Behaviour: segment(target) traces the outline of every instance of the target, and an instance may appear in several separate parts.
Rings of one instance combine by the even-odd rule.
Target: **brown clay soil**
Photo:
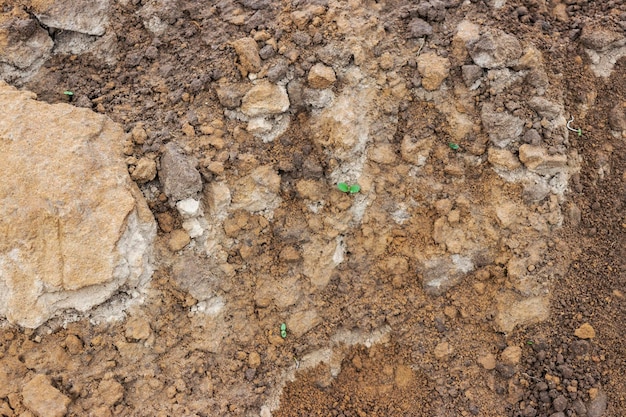
[[[296,187],[298,179],[320,179],[337,163],[309,139],[313,132],[306,108],[295,113],[290,128],[272,143],[264,143],[238,128],[236,120],[226,119],[215,90],[218,80],[241,81],[236,55],[228,43],[257,30],[288,38],[303,33],[288,16],[311,1],[178,1],[160,11],[171,27],[167,37],[152,37],[135,12],[144,1],[113,2],[111,24],[117,35],[114,66],[108,66],[91,54],[53,56],[23,88],[36,92],[39,99],[52,103],[68,100],[61,92],[72,89],[75,103],[105,114],[130,130],[140,122],[148,133],[148,141],[129,150],[133,158],[159,153],[164,144],[177,138],[200,160],[222,161],[224,172],[216,174],[200,163],[204,181],[249,171],[250,166],[273,164],[281,176],[280,196],[284,199],[270,223],[262,216],[241,211],[229,217],[238,243],[228,249],[228,261],[238,269],[235,277],[219,285],[233,307],[224,319],[229,336],[217,334],[225,327],[208,325],[189,311],[196,301],[171,278],[175,255],[166,250],[167,231],[181,226],[181,218],[158,191],[148,203],[159,220],[159,254],[163,266],[155,272],[147,302],[133,307],[122,321],[91,323],[85,318],[65,324],[55,319],[36,330],[7,327],[0,329],[0,362],[17,387],[34,372],[50,374],[55,387],[70,398],[69,416],[257,416],[266,404],[281,402],[272,416],[582,416],[574,407],[577,398],[588,406],[599,391],[608,398],[604,417],[626,416],[626,142],[610,134],[608,115],[617,102],[626,103],[626,59],[619,60],[608,79],[594,77],[578,37],[583,26],[593,22],[621,30],[617,23],[626,21],[626,6],[620,1],[565,1],[569,20],[561,21],[552,14],[553,2],[540,0],[509,0],[497,11],[484,0],[451,3],[435,21],[434,43],[449,44],[452,31],[441,22],[467,18],[493,28],[500,28],[540,48],[552,81],[566,91],[564,109],[576,108],[592,92],[598,93],[586,118],[575,120],[585,133],[579,138],[570,135],[571,146],[581,157],[581,171],[571,179],[566,199],[581,209],[581,221],[568,221],[550,236],[544,262],[566,266],[562,273],[550,277],[550,316],[546,321],[504,333],[494,330],[492,299],[506,285],[506,265],[493,260],[441,295],[427,295],[413,269],[393,275],[385,273],[384,255],[401,257],[428,244],[436,211],[427,205],[415,207],[413,220],[401,226],[387,218],[370,219],[369,226],[345,233],[351,251],[322,291],[307,291],[302,276],[283,284],[282,291],[303,287],[284,308],[260,303],[255,289],[259,278],[289,276],[290,264],[278,256],[287,248],[302,246],[301,236],[330,226],[310,221]],[[403,100],[398,114],[396,142],[408,133],[426,130],[445,136],[438,126],[445,122],[434,108],[418,100]],[[386,30],[379,55],[406,36],[406,20],[397,11],[412,2],[394,0],[378,2],[351,2],[364,9],[376,8]],[[442,163],[432,165],[431,175],[447,185],[452,196],[461,186],[486,195],[496,185],[494,172],[472,166],[464,173],[470,180],[458,186]],[[319,322],[300,337],[279,338],[279,324],[289,319],[291,305],[306,306],[319,312]],[[405,184],[402,170],[382,167],[387,186],[377,188],[381,200],[399,195],[430,199],[415,183]],[[325,41],[332,40],[335,21],[322,19],[310,32],[312,40],[289,43],[299,52],[294,71],[302,77],[317,32]],[[515,366],[499,361],[487,370],[476,359],[491,354],[496,358],[511,345],[522,346],[522,358]],[[185,125],[196,127],[207,124],[226,132],[225,141],[207,143],[206,136],[182,135]],[[17,392],[0,399],[0,416],[29,415]],[[350,206],[352,197],[335,191],[328,195],[335,219]],[[305,367],[306,356],[330,346],[332,350],[314,367]],[[573,334],[582,323],[590,323],[597,335],[583,341]],[[244,24],[232,24],[234,8],[247,12]],[[408,79],[415,68],[408,64],[397,71]],[[520,193],[513,183],[499,191],[504,195]],[[562,411],[555,399],[564,394],[568,404]],[[461,79],[460,71],[452,69],[449,80]],[[19,2],[4,2],[4,8],[21,7]],[[133,337],[147,327],[145,340]],[[449,154],[445,140],[438,152]],[[141,189],[159,186],[157,179]],[[446,189],[432,199],[446,198]]]

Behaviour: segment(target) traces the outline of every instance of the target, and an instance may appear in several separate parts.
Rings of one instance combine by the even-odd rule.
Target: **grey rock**
[[[471,259],[458,255],[453,255],[450,257],[440,257],[426,260],[419,269],[423,279],[422,284],[426,292],[432,295],[440,295],[450,288],[459,283],[466,274],[474,270],[474,265]]]
[[[305,107],[305,103],[303,93],[304,95],[304,86],[302,82],[298,80],[292,80],[287,86],[287,90],[289,98],[291,105],[294,109],[300,109]]]
[[[110,0],[54,0],[56,1],[36,2],[33,3],[33,10],[40,22],[49,27],[91,35],[100,36],[104,34],[108,25],[110,6]]]
[[[580,39],[581,43],[587,48],[597,51],[604,51],[610,48],[615,42],[623,40],[624,36],[616,32],[611,31],[607,29],[590,26],[584,28],[583,33]]]
[[[349,64],[352,57],[352,53],[347,47],[337,43],[330,43],[325,46],[317,50],[316,54],[319,60],[325,64],[331,66],[341,67],[345,67]]]
[[[551,414],[550,417],[566,417],[566,415],[562,412],[558,412]]]
[[[564,395],[560,395],[554,399],[552,403],[553,408],[558,412],[562,412],[563,411],[567,408],[568,404],[568,402]]]
[[[521,119],[506,112],[496,112],[494,109],[492,104],[485,104],[482,109],[481,116],[483,126],[493,144],[498,147],[504,147],[512,142],[516,141],[523,131],[524,121]]]
[[[271,4],[271,0],[239,0],[241,4],[252,9],[257,10],[268,8]]]
[[[604,391],[600,390],[597,395],[596,398],[591,401],[590,402],[587,407],[587,417],[599,417],[603,416],[606,411],[607,407],[607,403],[608,399],[606,394]]]
[[[201,176],[196,168],[197,164],[197,160],[193,157],[184,155],[174,143],[169,143],[165,147],[161,160],[159,176],[165,194],[172,200],[177,201],[196,196],[196,194],[202,190],[202,181]]]
[[[587,415],[587,408],[582,400],[578,399],[577,399],[572,403],[571,407],[576,413],[578,416],[582,416],[583,417]]]
[[[462,74],[465,84],[468,88],[472,88],[477,81],[483,76],[483,71],[481,67],[477,65],[462,65]]]
[[[523,135],[522,140],[525,144],[526,143],[533,145],[540,145],[542,141],[542,138],[538,131],[534,129],[530,129]]]
[[[476,42],[468,44],[468,51],[474,62],[478,65],[484,68],[498,68],[512,66],[517,59],[522,55],[522,48],[520,42],[513,36],[501,31],[497,30],[484,33]]]
[[[432,26],[422,19],[418,18],[414,18],[408,25],[407,28],[409,32],[409,38],[419,38],[430,35],[434,32]]]
[[[233,109],[241,105],[241,101],[246,92],[247,92],[248,88],[245,84],[230,84],[218,86],[216,90],[219,102],[223,106],[230,109]]]
[[[562,107],[557,104],[550,101],[542,97],[532,97],[528,102],[529,106],[542,117],[552,120],[556,119],[561,113]]]
[[[187,292],[199,301],[207,300],[215,296],[218,288],[219,278],[222,273],[219,268],[194,254],[185,254],[175,260],[177,261],[172,265],[172,279],[180,289]]]
[[[0,25],[0,38],[7,41],[0,43],[0,78],[9,81],[27,78],[37,71],[49,57],[53,47],[54,43],[46,31],[38,25],[35,19],[14,17],[4,20]]]
[[[260,57],[265,60],[270,58],[274,56],[276,51],[272,45],[266,45],[260,49],[259,52]]]
[[[276,62],[273,66],[268,69],[267,76],[268,80],[275,83],[282,79],[286,76],[288,69],[288,64],[285,59],[281,59]]]

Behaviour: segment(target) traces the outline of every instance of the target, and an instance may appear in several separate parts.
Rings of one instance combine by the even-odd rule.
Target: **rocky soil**
[[[623,1],[557,0],[279,0],[116,0],[0,1],[0,96],[0,198],[0,416],[405,416],[616,417],[626,415],[626,213],[626,34],[626,5]],[[338,190],[340,182],[361,187],[355,194]]]

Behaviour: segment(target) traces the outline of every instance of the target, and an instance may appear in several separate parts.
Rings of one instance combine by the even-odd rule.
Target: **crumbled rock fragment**
[[[321,63],[317,63],[310,69],[307,80],[309,85],[313,88],[320,89],[327,88],[336,82],[336,76],[334,71],[332,68]]]
[[[32,4],[33,11],[41,23],[48,27],[98,36],[102,36],[106,31],[108,24],[109,14],[111,6],[109,0],[56,0],[54,1],[37,1]]]
[[[190,243],[191,239],[188,232],[183,229],[176,229],[171,232],[168,241],[168,247],[172,252],[176,252],[184,248],[188,244]]]
[[[169,143],[165,147],[161,160],[159,174],[159,178],[163,187],[163,191],[171,200],[178,201],[190,197],[195,197],[202,189],[202,181],[201,176],[196,168],[197,164],[197,160],[193,157],[184,155],[174,143]]]
[[[124,387],[118,382],[114,379],[110,378],[106,378],[101,380],[98,386],[98,397],[106,406],[111,407],[117,403],[123,398],[124,394]]]
[[[590,25],[585,27],[579,41],[587,48],[597,51],[604,51],[611,47],[616,41],[624,40],[624,35],[617,32],[612,31],[608,29]]]
[[[135,181],[140,183],[144,183],[152,180],[156,177],[157,171],[156,163],[153,159],[146,157],[142,157],[137,163],[133,170],[131,174],[131,178]]]
[[[588,323],[584,323],[584,324],[577,328],[574,333],[576,337],[580,338],[581,339],[591,339],[595,338],[595,331],[593,327]]]
[[[420,55],[417,60],[418,70],[422,78],[422,85],[426,90],[433,91],[439,88],[443,81],[448,77],[450,69],[450,61],[446,58],[438,56],[437,53],[429,52]]]
[[[302,336],[316,326],[321,323],[321,319],[315,310],[308,310],[304,311],[299,311],[289,316],[287,323],[288,336],[290,334],[297,338]]]
[[[514,154],[510,151],[505,149],[501,149],[490,147],[488,151],[488,161],[496,168],[504,169],[509,170],[515,170],[521,166],[520,162]]]
[[[507,346],[501,354],[501,359],[504,364],[509,365],[516,365],[520,362],[522,354],[522,349],[518,346]]]
[[[545,297],[533,297],[516,301],[512,301],[508,295],[502,295],[498,301],[498,310],[495,321],[498,330],[507,333],[511,332],[516,326],[524,326],[540,322],[546,320],[549,315],[549,300]]]
[[[33,378],[23,387],[22,392],[23,401],[25,406],[36,415],[42,417],[62,417],[66,415],[68,406],[71,402],[71,400],[54,387],[52,385],[49,378],[46,375],[38,374]]]
[[[512,142],[517,140],[523,130],[524,124],[523,120],[504,111],[496,111],[492,105],[488,103],[483,105],[481,112],[481,117],[483,126],[491,141],[494,145],[501,148],[505,147]]]
[[[519,157],[521,162],[531,171],[541,174],[553,174],[562,170],[567,166],[567,156],[558,154],[550,155],[544,147],[525,144],[520,146],[519,151]]]
[[[253,38],[245,37],[232,42],[233,47],[238,55],[240,64],[246,75],[249,73],[256,73],[260,71],[262,63],[259,53],[258,46],[256,42]]]
[[[241,111],[247,116],[251,117],[271,115],[285,112],[289,108],[290,102],[285,87],[267,82],[261,82],[249,90],[242,99]]]
[[[445,341],[438,343],[434,350],[434,355],[436,359],[442,360],[446,359],[453,353],[453,349],[451,345],[446,341]]]
[[[495,369],[496,365],[496,357],[492,354],[487,354],[478,358],[478,362],[484,369],[489,370]]]
[[[125,328],[125,335],[127,340],[132,341],[146,340],[151,334],[151,329],[150,324],[146,318],[142,317],[132,317],[128,319]]]
[[[433,29],[431,25],[422,19],[416,18],[409,22],[407,27],[409,34],[408,38],[419,38],[433,34]]]
[[[515,62],[522,54],[522,48],[520,42],[513,36],[499,30],[484,33],[477,41],[469,44],[468,47],[469,53],[475,63],[483,68],[499,68],[512,66]]]

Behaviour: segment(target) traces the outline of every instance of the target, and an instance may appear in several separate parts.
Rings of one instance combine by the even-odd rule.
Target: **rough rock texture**
[[[44,24],[49,27],[91,35],[100,36],[105,33],[108,22],[109,6],[110,0],[45,0],[33,2],[33,10],[38,19]]]
[[[482,110],[481,115],[483,126],[493,144],[499,147],[504,147],[518,138],[521,134],[523,130],[524,124],[523,120],[506,112],[499,112],[494,109],[493,105],[489,104],[484,104]]]
[[[255,73],[261,69],[261,58],[260,58],[257,44],[253,38],[242,38],[233,42],[232,44],[239,57],[241,68],[246,75],[250,72]]]
[[[39,373],[23,387],[22,394],[24,401],[24,405],[37,416],[44,417],[62,417],[66,415],[68,406],[71,402],[69,398],[64,395],[58,390],[52,386],[48,377]]]
[[[195,196],[202,190],[202,180],[200,174],[196,168],[197,162],[195,158],[184,155],[175,143],[169,143],[165,148],[161,161],[159,174],[159,178],[163,186],[164,192],[168,197],[176,201]]]
[[[0,185],[0,234],[4,237],[0,243],[0,315],[7,317],[9,321],[27,327],[36,327],[61,310],[71,308],[84,311],[106,300],[114,291],[123,286],[135,286],[145,283],[152,271],[148,255],[155,232],[154,220],[136,186],[131,182],[122,158],[123,130],[108,119],[86,110],[62,104],[49,105],[35,101],[32,93],[18,91],[2,83],[0,89],[3,116],[0,122],[0,163],[3,179]],[[32,124],[33,117],[39,122]]]
[[[511,66],[522,54],[522,47],[518,40],[513,36],[501,31],[496,31],[483,34],[477,42],[471,43],[468,49],[471,57],[476,64],[484,68],[497,68]]]
[[[320,63],[313,66],[310,70],[308,76],[308,82],[311,87],[316,88],[326,88],[333,84],[336,80],[336,76],[334,71],[332,68]]]
[[[419,72],[422,77],[422,86],[427,90],[432,91],[438,89],[442,83],[449,74],[450,68],[450,61],[446,58],[437,56],[435,53],[424,53],[418,57],[417,63]]]
[[[289,107],[289,98],[284,87],[266,82],[262,82],[251,88],[243,98],[241,109],[244,114],[251,117],[268,115],[281,113],[286,111]]]
[[[16,10],[12,13],[0,14],[0,74],[6,81],[16,77],[26,77],[29,73],[37,70],[50,55],[54,43],[46,31],[38,25],[35,19],[30,18],[27,13]]]

